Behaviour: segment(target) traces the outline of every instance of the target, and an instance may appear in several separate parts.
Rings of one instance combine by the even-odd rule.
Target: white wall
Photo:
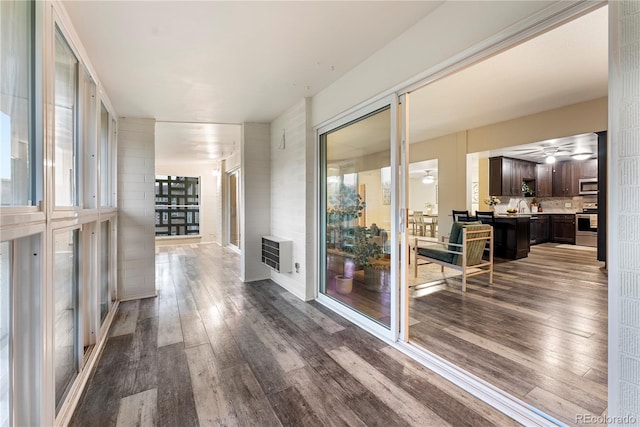
[[[120,118],[118,130],[118,240],[118,299],[123,300],[156,296],[155,274],[155,119],[134,119]]]
[[[219,167],[215,162],[209,163],[194,163],[156,164],[155,175],[164,175],[200,177],[200,212],[199,216],[200,222],[200,237],[199,242],[219,242],[218,225],[220,218],[217,212],[217,204],[221,203],[217,198],[217,194],[219,183]],[[157,239],[156,244],[176,244],[176,239],[172,238],[170,239]]]
[[[557,2],[551,1],[524,1],[473,1],[447,2],[413,26],[404,33],[347,73],[333,84],[312,98],[312,122],[315,126],[359,104],[440,64],[470,47],[495,35],[515,23]]]
[[[308,153],[313,144],[313,139],[309,139],[308,105],[310,101],[305,99],[299,102],[271,123],[271,129],[271,210],[271,233],[275,236],[293,240],[293,263],[299,263],[300,267],[298,273],[293,267],[291,273],[279,273],[272,270],[271,279],[303,300],[308,300],[314,297],[314,282],[307,280],[313,271],[314,264],[308,255],[313,252],[308,240],[313,234],[312,210],[308,207],[308,199],[313,200],[313,189],[310,193],[306,166]],[[285,136],[283,145],[283,131]]]
[[[640,425],[640,171],[640,2],[635,1],[610,2],[610,64],[609,127],[608,219],[609,252],[607,257],[609,270],[609,401],[608,416],[614,417],[610,425]],[[624,417],[636,417],[633,421]]]
[[[240,212],[241,232],[241,280],[248,282],[270,278],[270,269],[261,263],[261,251],[262,237],[271,234],[271,203],[270,130],[270,124],[244,123],[242,127],[241,170],[241,203],[243,207]]]

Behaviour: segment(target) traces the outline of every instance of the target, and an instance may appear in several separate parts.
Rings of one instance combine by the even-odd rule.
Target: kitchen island
[[[482,219],[483,223],[494,225],[494,256],[507,259],[518,259],[527,257],[530,250],[530,215],[520,214],[512,215],[497,215],[493,220],[489,219]]]

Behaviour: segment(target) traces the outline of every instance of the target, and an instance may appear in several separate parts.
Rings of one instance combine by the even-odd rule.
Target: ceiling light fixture
[[[423,177],[422,182],[424,184],[431,184],[435,182],[435,177],[431,175],[431,172],[427,170],[426,173],[427,174]]]
[[[580,160],[585,160],[591,157],[592,153],[587,152],[583,152],[581,153],[576,153],[571,155],[571,157],[575,160],[582,161]]]
[[[544,153],[546,157],[545,162],[548,164],[553,164],[557,161],[555,155],[558,151],[558,147],[547,147],[543,149],[543,153]]]

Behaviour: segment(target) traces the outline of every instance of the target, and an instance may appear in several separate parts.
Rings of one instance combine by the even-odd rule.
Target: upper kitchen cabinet
[[[557,162],[553,165],[552,192],[553,197],[571,197],[579,194],[578,183],[578,174],[574,162],[568,161],[563,162]]]
[[[579,180],[587,178],[597,178],[597,158],[583,161],[571,161],[559,162],[554,165],[553,176],[552,195],[556,197],[570,197],[579,195]]]
[[[594,178],[598,178],[598,159],[588,159],[590,160],[579,161],[573,162],[578,165],[579,170],[579,174],[578,179]]]
[[[553,166],[544,162],[543,164],[536,164],[536,197],[551,197],[553,194],[552,186],[553,174]]]
[[[489,159],[489,191],[491,195],[516,196],[522,196],[522,185],[525,181],[535,191],[536,171],[536,167],[535,163],[521,160],[503,157],[494,157]]]

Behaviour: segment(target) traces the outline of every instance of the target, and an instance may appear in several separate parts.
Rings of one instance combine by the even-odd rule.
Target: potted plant
[[[354,187],[341,184],[336,191],[329,194],[327,200],[326,235],[327,248],[332,250],[332,259],[341,259],[343,266],[343,274],[335,276],[336,292],[346,295],[352,291],[353,275],[356,267],[353,253],[361,251],[355,248],[355,244],[358,240],[357,228],[363,228],[358,226],[356,220],[361,217],[366,205]]]
[[[367,279],[367,273],[371,274],[372,262],[380,258],[383,252],[383,248],[374,241],[372,232],[369,228],[360,226],[354,226],[351,231],[344,247],[344,274],[335,276],[337,293],[347,294],[351,292],[353,284],[353,275],[356,270],[365,270],[365,286],[370,280]]]
[[[345,249],[345,243],[348,239],[357,219],[361,217],[366,205],[354,187],[340,184],[338,191],[329,194],[327,202],[328,207],[327,210],[326,226],[327,232],[327,245],[332,246],[336,249],[341,251]]]
[[[522,183],[521,190],[523,194],[524,197],[529,197],[533,196],[533,190],[529,187],[528,183],[523,181]]]
[[[500,199],[497,198],[497,196],[490,196],[490,198],[484,200],[484,203],[489,206],[490,210],[495,210],[495,207],[496,205],[501,203]]]

